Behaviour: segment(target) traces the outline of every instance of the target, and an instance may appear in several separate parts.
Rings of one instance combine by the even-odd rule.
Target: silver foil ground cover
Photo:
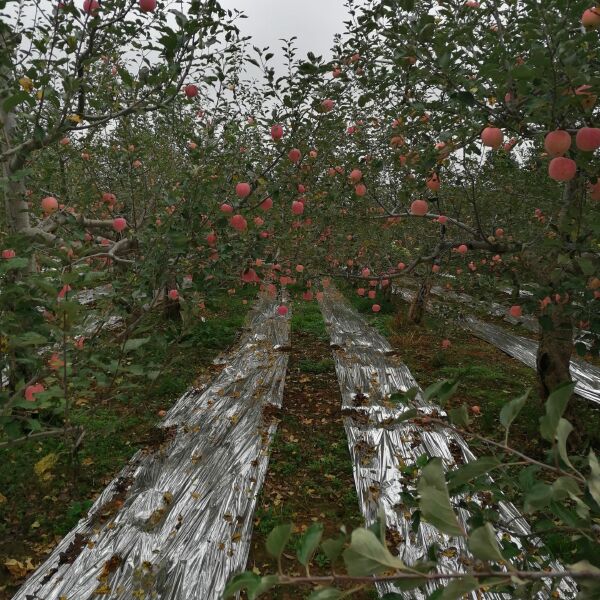
[[[439,407],[424,400],[419,386],[407,367],[395,354],[388,341],[376,331],[354,310],[337,291],[328,288],[321,302],[321,307],[331,339],[332,350],[341,392],[345,428],[352,460],[355,482],[361,510],[368,525],[376,521],[381,506],[385,512],[386,520],[397,553],[408,565],[426,557],[428,547],[435,543],[441,548],[439,569],[446,572],[463,570],[474,563],[463,538],[446,536],[423,521],[414,532],[412,511],[403,503],[402,495],[407,489],[414,493],[417,481],[407,476],[405,468],[414,465],[421,455],[441,458],[446,469],[453,469],[475,458],[463,438],[452,430],[433,424],[421,426],[411,422],[392,423],[409,407],[395,405],[388,400],[391,394],[417,388],[418,392],[413,402],[423,414],[445,414]],[[501,501],[497,507],[505,536],[521,550],[523,560],[527,553],[519,538],[511,534],[530,535],[530,527],[513,504]],[[559,583],[559,598],[573,598],[576,593],[575,583],[565,580]],[[472,599],[480,598],[508,600],[509,595],[491,592],[471,594]],[[402,592],[406,599],[423,599],[426,595],[418,591]],[[393,584],[378,584],[379,593],[398,592]],[[459,507],[456,512],[465,529],[469,513]],[[538,555],[543,552],[537,540],[532,539],[530,548]],[[550,589],[537,594],[536,598],[550,598]],[[432,593],[438,584],[432,583],[427,587],[427,594]],[[465,499],[481,503],[481,497]],[[552,563],[553,568],[561,568],[557,563]]]
[[[161,424],[165,440],[154,452],[139,451],[97,499],[87,515],[62,541],[51,555],[14,596],[14,600],[86,600],[99,597],[109,599],[218,600],[230,576],[246,567],[255,505],[268,466],[268,449],[277,427],[268,415],[268,407],[280,407],[288,360],[289,318],[276,315],[277,301],[262,296],[247,320],[248,325],[239,342],[223,362],[224,368],[205,391],[191,390],[179,399]]]
[[[536,359],[538,344],[535,340],[516,335],[497,326],[468,315],[457,319],[457,323],[471,333],[496,347],[515,359],[532,368],[536,368]],[[576,383],[575,391],[579,396],[600,405],[600,368],[580,359],[572,358],[570,365],[571,376]],[[394,288],[396,292],[407,302],[412,302],[415,292],[406,288]],[[445,308],[441,305],[430,301],[427,306],[428,312],[443,313]]]

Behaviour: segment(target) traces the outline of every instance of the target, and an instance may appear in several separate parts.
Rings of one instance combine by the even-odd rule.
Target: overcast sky
[[[298,58],[304,58],[309,50],[327,59],[331,57],[329,50],[332,46],[334,34],[343,32],[343,21],[347,19],[347,13],[343,0],[219,0],[223,8],[243,10],[249,18],[238,21],[238,26],[245,35],[251,35],[254,39],[254,45],[261,47],[268,46],[275,52],[276,66],[282,65],[280,38],[297,37]]]

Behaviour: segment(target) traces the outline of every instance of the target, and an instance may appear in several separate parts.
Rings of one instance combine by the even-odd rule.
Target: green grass
[[[325,373],[329,371],[333,368],[334,364],[332,359],[324,359],[319,361],[315,361],[308,359],[306,360],[301,360],[299,363],[299,370],[304,373],[311,373],[316,374]]]
[[[291,325],[293,331],[302,332],[313,335],[322,340],[328,340],[329,338],[318,304],[315,302],[295,302],[292,314]]]
[[[230,346],[243,323],[255,293],[255,289],[243,289],[234,298],[220,292],[207,302],[207,309],[220,311],[190,324],[182,335],[181,324],[157,319],[147,324],[151,339],[135,354],[135,363],[143,365],[151,364],[165,367],[154,382],[148,381],[146,373],[136,374],[123,372],[109,397],[98,397],[91,394],[72,408],[71,423],[85,427],[85,436],[74,471],[70,461],[69,445],[57,437],[0,450],[0,491],[7,501],[0,503],[0,564],[7,558],[21,559],[33,555],[31,544],[52,540],[55,535],[63,536],[86,514],[94,498],[127,462],[136,451],[147,444],[149,434],[160,420],[158,411],[168,409],[193,382],[201,370],[208,366],[216,354]],[[47,481],[42,481],[34,474],[34,464],[50,454],[57,454],[58,460]],[[17,542],[23,549],[23,557],[10,548],[3,552],[3,541]],[[0,588],[8,582],[11,593],[10,581],[0,579]],[[109,346],[108,353],[118,351]]]

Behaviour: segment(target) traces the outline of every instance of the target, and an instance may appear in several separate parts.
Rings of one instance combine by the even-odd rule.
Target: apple
[[[178,290],[176,289],[170,289],[168,292],[168,298],[173,301],[174,301],[178,300],[179,296]]]
[[[503,141],[503,134],[501,129],[493,127],[487,127],[483,129],[481,135],[481,139],[484,145],[488,147],[495,148],[500,147]]]
[[[268,197],[259,205],[262,210],[266,212],[272,208],[273,204],[273,200],[269,197]]]
[[[215,246],[217,241],[217,237],[215,233],[213,231],[206,236],[206,240],[209,246]]]
[[[295,215],[299,215],[303,214],[304,210],[304,203],[299,201],[293,201],[292,204],[292,213]]]
[[[297,163],[300,161],[301,157],[301,153],[299,149],[295,148],[294,148],[289,151],[288,156],[289,160],[293,163]]]
[[[16,252],[12,249],[4,249],[2,252],[2,258],[6,260],[8,260],[16,257]]]
[[[518,318],[522,316],[522,310],[521,306],[517,305],[514,305],[510,307],[509,312],[510,316],[515,317],[513,318]]]
[[[362,183],[360,183],[355,186],[355,194],[360,197],[364,197],[366,194],[367,190],[366,186]]]
[[[184,92],[187,98],[193,98],[197,96],[198,94],[198,88],[196,85],[192,84],[187,84],[184,89]]]
[[[581,21],[584,28],[591,29],[597,29],[600,25],[600,10],[594,8],[585,10],[582,16]]]
[[[457,252],[462,255],[466,254],[468,252],[468,248],[467,245],[463,244],[462,244],[457,247]]]
[[[139,4],[141,12],[154,12],[156,8],[157,4],[157,0],[139,0]]]
[[[380,312],[381,308],[382,307],[378,304],[373,304],[372,307],[372,311],[376,313]]]
[[[283,316],[287,315],[289,310],[287,306],[283,305],[280,305],[277,309],[277,311],[278,315]]]
[[[571,136],[567,131],[561,130],[556,130],[547,134],[544,141],[544,146],[549,155],[553,157],[564,155],[569,150],[572,141]]]
[[[249,183],[245,182],[241,182],[236,185],[236,186],[235,190],[236,194],[239,198],[243,199],[249,196],[251,192],[251,187]]]
[[[224,203],[220,205],[220,208],[221,212],[226,213],[232,213],[234,209],[230,204]]]
[[[247,227],[247,222],[245,218],[239,214],[235,214],[237,215],[232,216],[230,220],[230,225],[238,231],[244,231]]]
[[[440,181],[438,175],[435,173],[433,173],[426,183],[427,187],[432,191],[435,192],[439,191],[440,187]]]
[[[112,226],[115,231],[120,232],[124,231],[127,227],[127,222],[125,218],[121,217],[116,217],[118,218],[113,219]]]
[[[556,157],[551,160],[548,167],[549,176],[556,181],[569,181],[575,177],[577,169],[576,163],[571,159],[564,157]]]
[[[83,5],[83,10],[84,12],[93,16],[96,16],[100,5],[98,0],[84,0]]]
[[[334,104],[335,104],[333,100],[328,98],[322,101],[321,106],[324,112],[329,112],[334,108]]]
[[[419,199],[412,202],[410,209],[410,213],[417,216],[425,216],[428,212],[428,204],[425,200]]]
[[[50,214],[58,210],[58,202],[56,198],[51,196],[49,196],[42,199],[41,204],[43,210],[45,214]]]
[[[576,135],[576,144],[579,149],[587,152],[594,151],[600,147],[600,128],[588,127],[584,127],[579,129]]]
[[[360,169],[353,169],[350,174],[349,176],[352,183],[356,184],[360,182],[362,178],[362,173]]]
[[[274,141],[278,141],[282,138],[284,133],[282,125],[278,124],[276,124],[271,127],[271,136]]]

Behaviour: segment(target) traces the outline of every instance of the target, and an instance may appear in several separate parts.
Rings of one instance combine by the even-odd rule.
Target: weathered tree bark
[[[547,330],[540,326],[540,340],[536,360],[538,380],[541,398],[546,399],[554,389],[564,382],[571,381],[570,368],[570,362],[573,346],[574,327],[571,318],[565,312],[564,304],[554,304],[552,312],[548,315],[552,322],[552,328]]]
[[[545,314],[550,318],[552,326],[547,329],[540,327],[540,337],[536,360],[537,377],[541,395],[544,400],[560,384],[571,380],[570,363],[573,347],[574,325],[567,309],[568,298],[563,298],[549,305]],[[583,195],[584,178],[579,172],[578,176],[568,182],[564,189],[561,209],[558,216],[556,229],[562,241],[562,246],[539,257],[537,264],[540,273],[544,275],[542,283],[552,289],[561,290],[561,284],[568,273],[579,272],[576,257],[561,266],[559,258],[567,255],[566,249],[571,244],[572,226],[578,219],[578,207]],[[563,297],[565,291],[563,286]]]
[[[416,324],[422,323],[421,322],[425,312],[430,294],[431,286],[431,281],[429,277],[425,277],[421,284],[417,293],[410,306],[408,316],[410,321]]]
[[[2,173],[5,183],[4,200],[8,231],[16,232],[29,229],[30,225],[29,210],[25,195],[26,189],[22,178],[18,178],[20,167],[17,156],[12,156],[2,162]],[[3,106],[6,95],[11,89],[8,83],[13,75],[6,64],[0,67],[0,89],[6,90],[4,94],[0,94],[0,153],[11,151],[14,130],[16,125],[15,115],[11,112],[5,110]],[[7,46],[10,32],[6,31],[0,37],[0,53],[11,53],[12,49]]]

